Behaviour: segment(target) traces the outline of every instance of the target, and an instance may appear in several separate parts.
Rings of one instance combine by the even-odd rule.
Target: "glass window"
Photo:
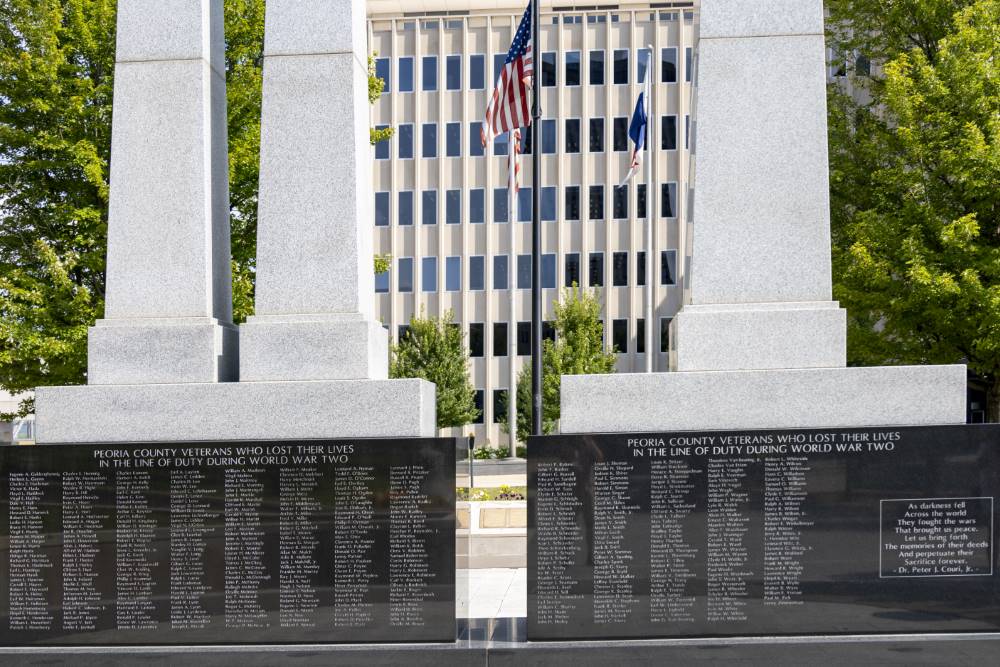
[[[410,334],[410,325],[398,325],[397,332],[398,340],[402,341],[407,338]]]
[[[517,255],[517,289],[530,289],[532,276],[531,255],[529,254]]]
[[[520,134],[521,136],[521,151],[522,155],[529,155],[532,153],[533,137],[533,132],[531,127],[523,128]]]
[[[543,289],[554,289],[556,286],[556,254],[543,254],[541,260],[541,277]]]
[[[460,291],[461,287],[461,257],[457,256],[446,257],[445,276],[446,280],[445,289],[448,291]]]
[[[506,223],[509,221],[508,210],[508,191],[505,186],[504,188],[494,188],[493,203],[493,223]]]
[[[603,220],[604,216],[604,189],[603,185],[591,185],[589,188],[589,220]]]
[[[517,322],[517,356],[530,356],[531,352],[531,322]]]
[[[693,65],[693,52],[692,47],[686,47],[685,51],[686,69],[685,80],[690,83],[692,81]]]
[[[644,219],[647,217],[646,200],[646,184],[637,184],[637,212],[636,214],[639,219]]]
[[[413,124],[400,124],[397,129],[396,135],[398,144],[398,159],[413,159]]]
[[[627,84],[629,81],[629,51],[626,49],[616,49],[614,52],[614,84]]]
[[[422,192],[422,225],[433,225],[437,224],[437,218],[438,214],[437,205],[437,190],[426,190]]]
[[[637,50],[637,83],[642,84],[646,82],[646,73],[648,69],[651,58],[650,50],[647,48],[642,48]]]
[[[471,256],[469,267],[469,287],[470,291],[481,291],[485,289],[485,261],[484,256]]]
[[[645,353],[645,318],[640,318],[636,320],[636,353],[642,354]]]
[[[666,115],[661,117],[661,148],[664,150],[676,150],[677,146],[677,115]]]
[[[517,218],[519,222],[532,222],[532,188],[528,187],[521,187],[517,192]]]
[[[676,250],[663,250],[661,253],[661,261],[660,284],[664,286],[672,286],[676,284]]]
[[[499,290],[504,290],[508,289],[508,255],[495,255],[493,258],[493,288]]]
[[[661,82],[666,83],[677,83],[677,47],[661,48]]]
[[[469,323],[469,345],[470,357],[484,357],[484,323]]]
[[[565,54],[565,78],[564,85],[569,86],[578,86],[580,83],[580,51],[567,51]]]
[[[375,227],[381,227],[389,226],[390,216],[390,192],[375,192]]]
[[[390,58],[375,58],[375,66],[376,76],[384,81],[384,91],[387,92],[391,91],[391,73]]]
[[[626,117],[618,117],[613,119],[613,150],[619,152],[628,151],[628,127],[629,119]]]
[[[677,184],[672,182],[661,184],[661,216],[668,218],[676,217],[676,193]]]
[[[685,115],[685,148],[686,150],[690,148],[690,142],[691,128],[690,115]]]
[[[507,396],[508,390],[506,389],[495,389],[493,392],[493,423],[496,424],[501,423],[506,417]]]
[[[567,119],[565,122],[565,153],[580,153],[580,119]]]
[[[556,52],[542,52],[542,81],[541,85],[544,87],[552,87],[556,85]]]
[[[636,254],[636,286],[645,286],[647,273],[646,262],[646,255],[645,251],[638,251]]]
[[[613,217],[616,219],[628,219],[628,203],[629,189],[627,184],[613,187]]]
[[[612,344],[617,352],[623,354],[628,353],[628,321],[624,319],[614,319],[612,325]]]
[[[422,125],[422,157],[427,158],[437,158],[437,123],[426,123]]]
[[[579,186],[567,186],[565,189],[565,207],[564,211],[566,220],[579,220],[580,190]]]
[[[565,287],[573,287],[574,285],[581,286],[580,275],[580,257],[579,253],[567,253],[565,256],[565,270],[564,283]]]
[[[413,291],[413,258],[399,258],[397,262],[397,276],[398,280],[397,287],[398,292],[403,293],[408,293]]]
[[[589,121],[589,152],[604,152],[604,118],[591,118]]]
[[[493,156],[508,156],[509,152],[508,133],[504,132],[494,138],[492,143]]]
[[[541,191],[541,205],[540,218],[542,221],[549,222],[555,221],[557,216],[556,211],[556,199],[557,187],[543,187]]]
[[[589,52],[589,85],[604,85],[605,81],[605,52],[602,50],[593,50]]]
[[[398,92],[413,92],[413,57],[402,57],[398,59]]]
[[[508,353],[508,324],[505,322],[495,322],[493,325],[493,357],[506,357]]]
[[[390,159],[390,140],[386,139],[375,144],[375,156],[376,160],[386,160]],[[376,125],[376,130],[384,130],[388,128],[388,125]]]
[[[375,292],[379,294],[388,293],[390,288],[390,274],[389,270],[384,272],[375,274]]]
[[[469,221],[473,224],[483,224],[485,221],[485,191],[482,189],[472,189],[470,192],[470,204]]]
[[[459,55],[450,55],[446,57],[446,86],[447,90],[460,90],[462,87],[462,76],[461,69],[462,57]]]
[[[613,252],[613,286],[628,286],[628,252]]]
[[[603,287],[604,283],[604,256],[602,252],[592,252],[589,256],[589,286],[594,287]]]
[[[446,224],[453,225],[461,224],[461,203],[461,190],[455,189],[446,191]]]
[[[398,225],[403,226],[411,226],[413,222],[414,205],[413,200],[413,191],[400,191],[398,194]]]
[[[542,120],[541,130],[542,150],[542,154],[554,154],[556,150],[557,133],[556,120],[552,119]]]
[[[422,68],[421,72],[422,76],[421,89],[424,91],[435,91],[437,88],[437,56],[424,56],[422,59]]]
[[[461,146],[460,123],[455,122],[446,124],[446,155],[449,157],[457,157],[461,156]]]
[[[485,390],[477,389],[474,396],[474,405],[477,412],[477,415],[472,424],[484,424],[484,402]]]
[[[469,86],[471,90],[480,90],[485,88],[485,56],[481,54],[474,54],[469,56],[469,77],[470,81]]]
[[[469,126],[469,148],[471,157],[482,157],[485,153],[485,149],[482,143],[481,132],[481,122],[471,122]]]
[[[660,331],[660,352],[665,353],[669,352],[670,336],[670,328],[671,318],[661,318],[660,323],[661,324]]]
[[[547,340],[555,342],[556,336],[556,332],[554,322],[550,321],[542,321],[542,337],[543,341]]]
[[[494,64],[493,79],[494,84],[499,80],[500,74],[504,67],[507,53],[494,54],[493,63]]]
[[[423,292],[437,292],[437,258],[433,256],[421,258],[421,280]]]

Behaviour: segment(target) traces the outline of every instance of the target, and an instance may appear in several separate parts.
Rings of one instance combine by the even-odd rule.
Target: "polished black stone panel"
[[[456,439],[389,439],[141,445],[79,445],[0,448],[0,646],[420,642],[455,642],[455,475]]]
[[[533,438],[529,441],[528,640],[981,632],[1000,631],[1000,579],[997,568],[995,500],[1000,497],[1000,425],[778,431],[568,435]]]

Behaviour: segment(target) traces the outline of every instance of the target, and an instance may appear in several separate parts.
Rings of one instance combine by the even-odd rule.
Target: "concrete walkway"
[[[456,574],[457,598],[456,612],[458,617],[477,618],[494,618],[527,617],[526,588],[526,568],[494,568],[492,569],[459,569]]]

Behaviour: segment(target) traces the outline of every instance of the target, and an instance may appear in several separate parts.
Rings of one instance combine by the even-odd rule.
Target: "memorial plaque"
[[[456,439],[394,439],[137,445],[0,447],[0,646],[249,643],[455,641],[455,465]]]
[[[1000,425],[769,431],[570,435],[531,438],[529,443],[528,638],[534,640],[769,635],[1000,631],[1000,578],[997,573],[995,500],[1000,496]]]

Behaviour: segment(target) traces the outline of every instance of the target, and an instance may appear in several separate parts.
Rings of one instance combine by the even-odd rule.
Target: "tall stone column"
[[[566,376],[562,378],[560,427],[563,432],[824,427],[956,423],[965,422],[965,366],[846,367],[846,313],[832,299],[823,0],[706,0],[702,1],[693,151],[694,202],[692,255],[687,277],[691,297],[671,323],[671,373],[607,376]]]
[[[237,332],[232,322],[226,107],[222,0],[121,0],[118,5],[117,42],[113,114],[105,316],[88,333],[88,382],[92,385],[217,382],[237,379]]]
[[[241,379],[245,381],[380,379],[387,378],[388,339],[386,330],[374,319],[374,289],[372,211],[372,149],[369,142],[370,111],[367,96],[367,45],[364,0],[269,0],[266,5],[255,315],[241,329]]]

